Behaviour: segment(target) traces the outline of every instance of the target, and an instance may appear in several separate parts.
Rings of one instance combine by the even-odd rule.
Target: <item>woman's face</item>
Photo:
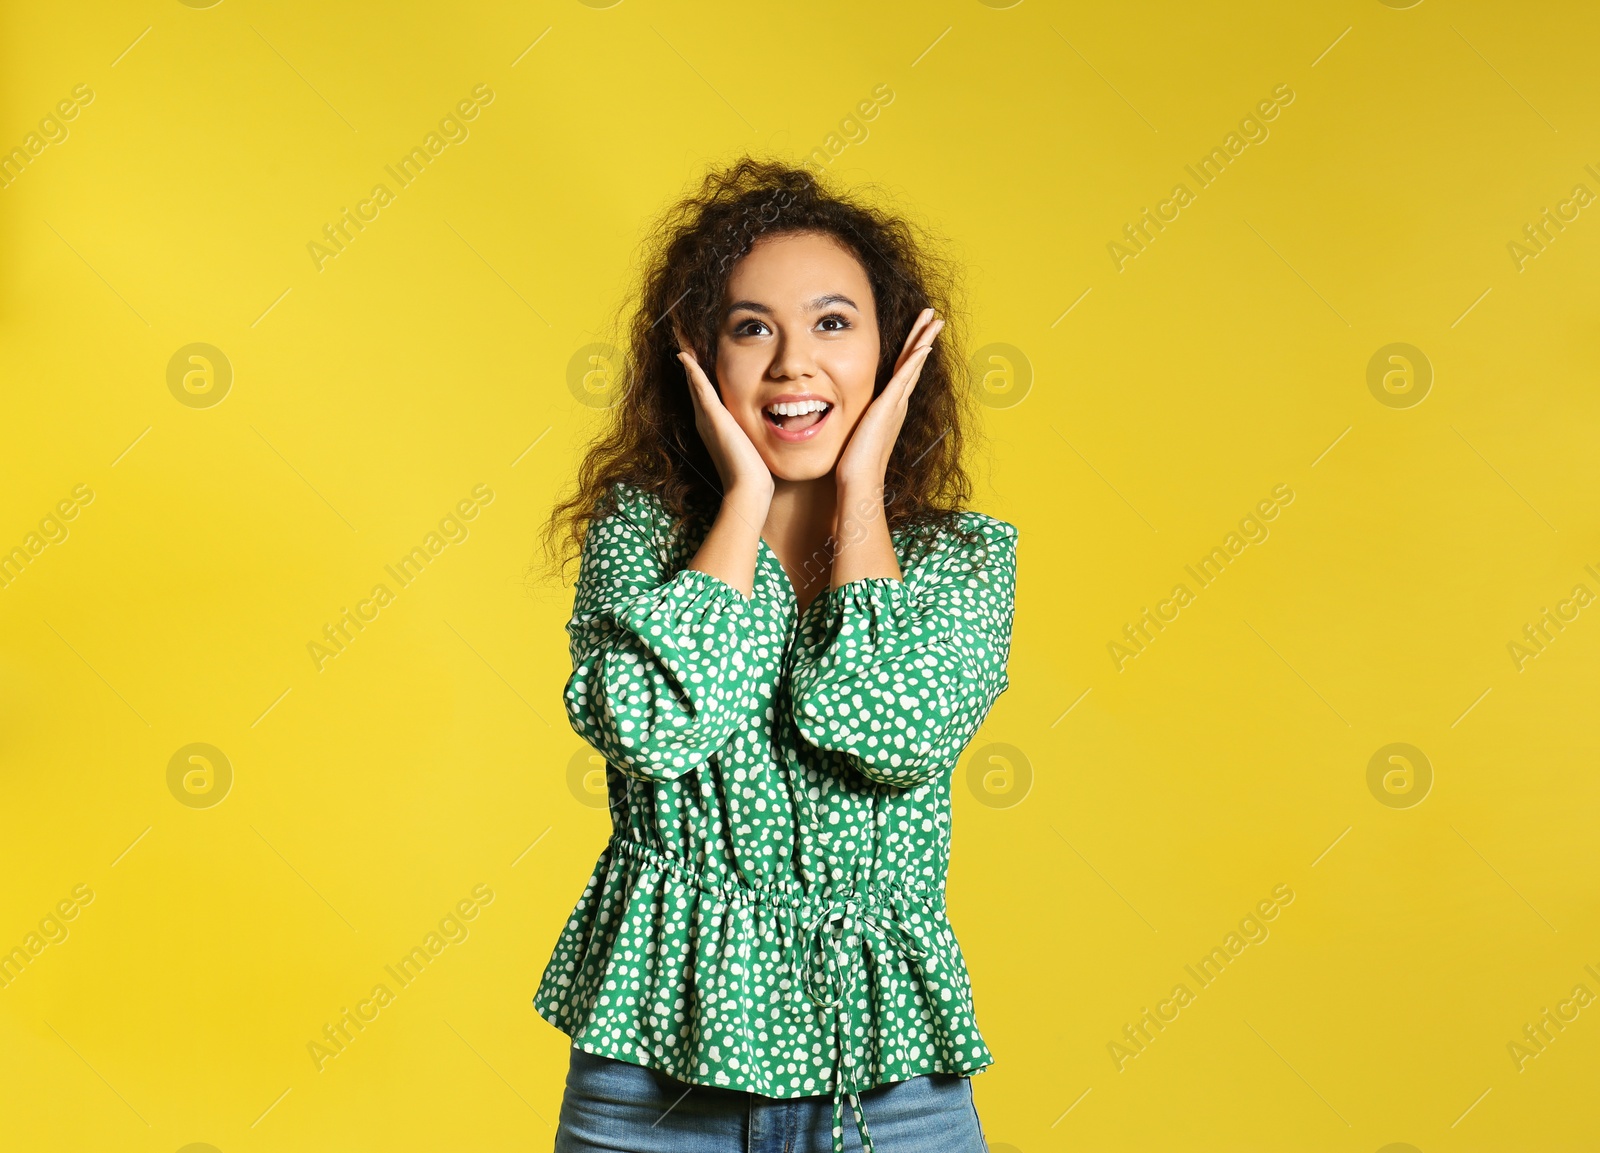
[[[760,238],[734,268],[727,286],[719,330],[715,373],[721,401],[752,442],[775,478],[793,481],[816,479],[831,473],[853,429],[873,399],[880,344],[875,303],[865,269],[847,249],[826,233],[778,233]]]

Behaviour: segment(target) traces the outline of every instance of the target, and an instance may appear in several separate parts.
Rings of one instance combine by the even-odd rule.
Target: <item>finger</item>
[[[677,357],[684,368],[686,377],[694,390],[710,385],[703,371],[691,352],[680,352]]]
[[[722,406],[715,389],[692,352],[686,351],[679,354],[678,358],[684,365],[689,378],[691,393],[696,397],[699,404],[707,412]]]
[[[916,342],[921,332],[932,319],[934,312],[933,308],[926,308],[919,313],[903,343],[899,360],[902,364],[906,357],[915,348]]]
[[[698,402],[702,394],[704,376],[691,352],[681,351],[675,355],[684,370],[686,382],[692,397]]]
[[[910,389],[915,383],[932,350],[930,344],[911,351],[902,367],[893,376],[884,391],[889,392],[899,388],[901,395],[909,395]]]
[[[945,326],[945,321],[941,318],[931,322],[925,329],[913,351],[931,347],[934,341]]]
[[[911,370],[908,375],[908,387],[915,384],[920,378],[920,374],[933,353],[931,338],[929,343],[925,345],[919,350],[919,354],[911,366]]]
[[[905,365],[910,357],[920,349],[930,344],[944,326],[944,319],[935,317],[932,309],[926,309],[909,334],[904,348],[897,364],[897,370]]]
[[[932,340],[920,350],[920,354],[912,366],[908,377],[907,392],[920,380],[920,376],[926,364],[933,354]]]
[[[917,347],[913,350],[913,354],[921,354],[921,359],[916,367],[916,371],[919,375],[922,365],[931,353],[934,341],[942,330],[944,326],[944,321],[939,319],[928,326]]]

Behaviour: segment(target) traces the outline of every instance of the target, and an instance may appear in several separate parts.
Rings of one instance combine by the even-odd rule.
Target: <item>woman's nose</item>
[[[793,379],[815,375],[815,363],[806,340],[780,336],[774,347],[773,357],[769,370],[771,376],[776,379]]]

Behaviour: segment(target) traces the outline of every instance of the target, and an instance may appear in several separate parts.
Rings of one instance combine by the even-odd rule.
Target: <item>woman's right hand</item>
[[[695,411],[696,428],[721,477],[725,498],[736,493],[752,501],[761,502],[770,500],[774,487],[773,476],[749,437],[724,406],[695,356],[680,334],[678,359],[684,366]]]

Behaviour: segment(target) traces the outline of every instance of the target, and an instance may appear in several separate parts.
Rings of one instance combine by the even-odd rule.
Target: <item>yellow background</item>
[[[95,96],[0,196],[4,379],[2,548],[11,550],[81,483],[95,496],[1,594],[0,949],[19,944],[81,883],[95,896],[0,995],[0,1144],[26,1150],[548,1150],[568,1047],[529,999],[607,830],[561,707],[570,588],[523,585],[539,525],[600,417],[567,387],[572,354],[605,335],[645,222],[709,163],[751,149],[800,159],[883,84],[895,97],[826,167],[848,186],[875,182],[951,239],[969,270],[975,344],[1008,343],[1027,396],[988,392],[977,505],[1022,529],[1012,681],[959,770],[950,904],[996,1064],[973,1082],[990,1143],[998,1149],[1595,1149],[1600,1004],[1584,1010],[1519,1072],[1507,1045],[1600,967],[1595,699],[1600,607],[1588,607],[1519,672],[1506,646],[1579,584],[1598,594],[1597,204],[1519,270],[1506,246],[1579,183],[1600,194],[1597,16],[1582,3],[1095,5],[655,3],[355,6],[228,0],[201,11],[173,3],[5,6],[0,147],[10,150],[81,83]],[[305,246],[481,83],[495,98],[425,174],[319,272]],[[306,647],[480,483],[494,494],[457,541],[320,672]],[[456,942],[319,1073],[307,1046],[479,884],[493,894]],[[1256,543],[1119,672],[1107,647],[1281,483],[1296,494]],[[223,350],[234,382],[214,408],[183,406],[166,385],[173,353],[198,341]],[[1396,341],[1420,348],[1435,377],[1420,405],[1383,405],[1366,384],[1373,353]],[[1391,808],[1367,787],[1368,759],[1394,741],[1423,751],[1434,779],[1420,804]],[[168,786],[168,760],[196,741],[222,750],[234,778],[220,805],[191,809]],[[1206,990],[1184,973],[1280,883],[1296,897]],[[1282,83],[1296,96],[1210,188],[1184,173]],[[1195,201],[1119,273],[1106,245],[1182,180]],[[1194,1002],[1119,1072],[1107,1045],[1181,981]]]

